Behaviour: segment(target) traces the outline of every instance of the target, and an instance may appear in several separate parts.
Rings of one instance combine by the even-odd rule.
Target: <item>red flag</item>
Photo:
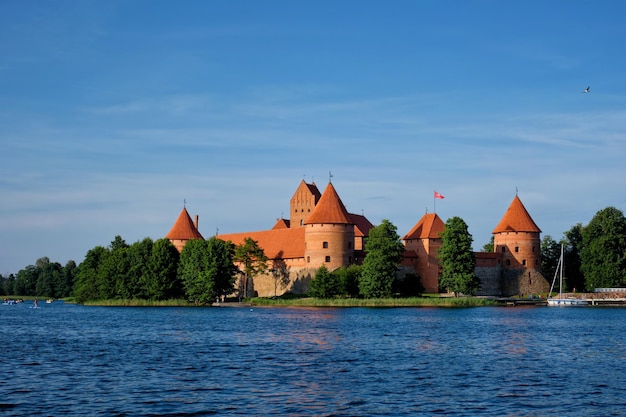
[[[442,199],[446,198],[445,197],[436,191],[434,191],[434,198]]]

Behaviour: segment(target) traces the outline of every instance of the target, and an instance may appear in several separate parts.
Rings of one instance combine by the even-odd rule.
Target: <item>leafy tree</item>
[[[78,267],[74,288],[75,297],[77,302],[82,303],[86,301],[102,299],[99,291],[98,282],[98,272],[105,259],[109,256],[110,252],[105,248],[101,246],[97,246],[87,252],[85,258]]]
[[[551,235],[545,235],[541,242],[541,269],[544,275],[548,280],[552,280],[555,274],[557,267],[558,261],[560,257],[560,244],[553,239]]]
[[[338,295],[340,291],[340,284],[337,276],[329,271],[323,264],[316,272],[315,277],[311,282],[310,296],[318,298],[323,298],[325,299],[332,298]]]
[[[55,298],[59,298],[68,297],[72,294],[75,278],[77,271],[77,266],[74,260],[69,260],[63,268],[63,269],[55,288],[55,294],[53,295]]]
[[[177,270],[180,256],[178,251],[168,239],[163,238],[153,242],[150,260],[148,265],[149,275],[143,275],[143,285],[146,296],[150,299],[157,300],[161,300],[181,297],[183,294],[182,284],[177,275]]]
[[[354,264],[347,267],[340,267],[331,273],[336,276],[340,286],[339,291],[340,294],[350,297],[359,297],[359,283],[362,272],[362,266]]]
[[[494,235],[492,234],[489,242],[484,245],[483,244],[482,252],[489,253],[493,253],[494,251]]]
[[[581,263],[580,252],[583,246],[582,233],[583,228],[581,223],[578,223],[565,233],[564,267],[567,274],[568,281],[571,286],[570,290],[576,291],[574,290],[585,291],[586,289],[586,285],[584,277],[581,270]]]
[[[421,295],[425,289],[421,282],[420,275],[413,273],[407,273],[404,278],[396,281],[397,292],[403,297],[413,297]]]
[[[47,297],[55,297],[57,293],[56,288],[57,283],[61,280],[62,274],[62,266],[56,262],[50,262],[49,257],[44,257],[37,260],[36,264],[38,269],[38,274],[35,295]]]
[[[143,299],[148,298],[145,287],[147,282],[152,280],[150,274],[149,265],[151,260],[153,243],[152,239],[145,237],[142,241],[136,242],[129,246],[127,250],[128,266],[126,286],[126,298],[138,298]]]
[[[254,239],[248,237],[244,239],[244,243],[236,246],[233,260],[241,265],[243,276],[243,281],[240,285],[240,289],[244,297],[248,297],[250,288],[253,287],[253,279],[255,276],[266,272],[268,268],[267,263],[268,259],[262,248],[258,246],[258,242],[253,240]]]
[[[30,265],[17,272],[16,278],[14,283],[14,287],[15,295],[26,296],[32,296],[36,295],[36,285],[38,278],[39,272],[39,268],[34,265]]]
[[[188,241],[180,255],[180,260],[177,274],[183,283],[188,299],[199,305],[211,303],[217,297],[231,293],[234,289],[234,276],[237,270],[233,263],[233,244],[213,237],[206,241],[198,239]]]
[[[12,273],[10,275],[3,277],[2,284],[2,294],[5,295],[12,295],[16,294],[14,289],[15,277]]]
[[[362,267],[362,274],[359,283],[359,291],[362,296],[368,298],[377,298],[388,297],[392,295],[392,286],[395,279],[404,249],[396,228],[389,220],[385,219],[380,225],[372,228],[366,242],[365,248],[367,252]]]
[[[438,257],[442,270],[442,275],[439,282],[440,289],[446,289],[454,293],[455,297],[460,293],[467,294],[472,294],[479,289],[480,282],[474,273],[475,263],[475,256],[472,249],[472,243],[473,239],[464,220],[456,216],[447,220],[444,231],[441,233],[442,243],[438,253]]]
[[[621,211],[613,207],[608,207],[596,213],[589,224],[582,229],[582,238],[583,246],[580,253],[581,261],[581,269],[585,277],[587,289],[610,287],[619,287],[624,285],[624,277],[626,277],[626,219]]]

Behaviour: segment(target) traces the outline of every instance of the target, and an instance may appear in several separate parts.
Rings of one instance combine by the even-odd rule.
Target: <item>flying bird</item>
[[[584,92],[583,90],[582,93],[589,93],[590,91],[590,86],[588,86],[585,90],[584,88]]]

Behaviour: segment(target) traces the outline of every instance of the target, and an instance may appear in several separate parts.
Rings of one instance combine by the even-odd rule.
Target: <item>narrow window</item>
[[[501,246],[501,252],[504,253],[505,253],[505,249],[507,249],[503,246],[502,248]]]
[[[307,256],[307,263],[310,263],[310,256]]]
[[[526,266],[526,260],[524,260],[526,259],[522,260],[522,265],[525,266]]]
[[[519,251],[519,247],[516,246],[515,248],[515,252],[518,253]]]
[[[325,262],[327,262],[327,263],[331,261],[331,260],[330,256],[326,256],[325,258]]]
[[[328,243],[329,242],[325,241],[323,243],[323,248],[327,249],[328,247]]]
[[[506,261],[506,265],[510,265],[511,264],[510,259],[507,259]]]

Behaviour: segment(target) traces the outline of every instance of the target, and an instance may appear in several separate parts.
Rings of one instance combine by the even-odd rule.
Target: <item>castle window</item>
[[[507,259],[506,261],[506,265],[510,265],[511,264],[510,259]]]
[[[522,265],[525,266],[526,266],[526,260],[524,260],[526,259],[522,260]]]
[[[327,262],[327,263],[331,261],[331,260],[330,256],[326,256],[325,258],[325,262]]]
[[[515,252],[518,253],[519,251],[519,247],[516,246],[515,248]]]
[[[310,256],[307,256],[307,263],[310,263]]]
[[[323,243],[323,248],[327,249],[328,247],[328,243],[329,242],[325,241]]]
[[[502,247],[501,248],[501,252],[504,253],[505,253],[506,249],[504,246]]]
[[[304,225],[304,221],[302,218],[300,221],[300,226],[303,226]]]

